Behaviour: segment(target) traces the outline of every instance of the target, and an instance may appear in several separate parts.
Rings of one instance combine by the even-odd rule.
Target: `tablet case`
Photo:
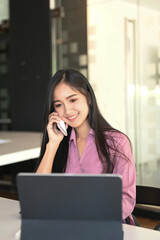
[[[78,240],[123,240],[122,223],[122,210],[121,206],[122,186],[121,178],[117,175],[110,174],[92,175],[78,175],[56,174],[41,175],[35,174],[28,174],[24,173],[18,175],[17,179],[22,219],[21,240],[28,240],[36,239],[41,240]]]

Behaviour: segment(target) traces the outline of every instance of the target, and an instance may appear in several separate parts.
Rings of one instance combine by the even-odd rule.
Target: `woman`
[[[92,173],[96,174],[105,173],[109,173],[120,174],[122,177],[122,214],[123,220],[127,219],[132,224],[134,224],[131,214],[135,206],[136,190],[136,180],[135,167],[129,139],[128,139],[126,135],[115,129],[104,119],[99,110],[93,90],[86,78],[79,72],[72,69],[66,70],[59,70],[53,77],[49,85],[48,92],[45,114],[44,125],[44,130],[40,158],[38,164],[37,173],[49,173],[53,172],[76,173]],[[62,132],[56,126],[62,119],[66,124],[68,136],[64,136]]]

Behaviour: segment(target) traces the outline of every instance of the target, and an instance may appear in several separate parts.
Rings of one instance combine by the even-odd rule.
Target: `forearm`
[[[59,143],[57,142],[49,142],[46,146],[46,150],[43,157],[37,170],[36,173],[51,173],[52,171],[53,164],[56,153],[59,146]]]

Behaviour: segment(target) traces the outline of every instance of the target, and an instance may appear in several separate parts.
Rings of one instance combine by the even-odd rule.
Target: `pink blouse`
[[[115,144],[116,149],[125,155],[129,159],[126,159],[123,155],[119,153],[115,153],[114,150],[110,150],[110,154],[113,167],[113,174],[118,174],[122,176],[122,216],[123,220],[129,216],[132,225],[134,222],[131,215],[134,208],[136,201],[136,177],[135,166],[133,157],[130,144],[127,138],[124,134],[117,132],[106,132],[110,137],[114,138]],[[96,146],[95,141],[94,131],[91,129],[89,133],[87,138],[87,142],[84,150],[80,159],[79,158],[78,150],[77,148],[75,131],[76,130],[72,129],[69,145],[69,150],[67,164],[66,169],[66,173],[74,173],[98,174],[102,173],[102,164],[99,158]],[[112,146],[113,144],[111,140],[107,140],[109,145]]]

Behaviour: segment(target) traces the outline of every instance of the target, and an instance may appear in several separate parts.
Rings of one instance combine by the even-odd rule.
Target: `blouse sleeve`
[[[130,143],[128,139],[125,135],[121,134],[119,135],[121,135],[118,142],[117,147],[117,148],[120,153],[117,153],[116,161],[114,167],[113,172],[114,174],[118,174],[122,176],[122,216],[123,220],[129,216],[132,212],[135,206],[136,200],[136,176],[135,165],[131,148]]]

